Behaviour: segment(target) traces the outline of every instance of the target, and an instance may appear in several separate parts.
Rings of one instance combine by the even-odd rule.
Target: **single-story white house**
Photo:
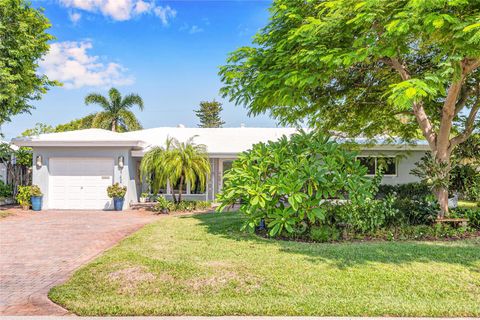
[[[152,146],[163,145],[169,136],[183,141],[195,135],[195,143],[206,145],[211,165],[211,171],[206,190],[193,190],[188,185],[185,198],[192,199],[215,201],[216,194],[222,189],[222,180],[224,171],[231,167],[232,162],[238,154],[251,148],[253,144],[278,139],[282,136],[293,134],[297,130],[292,128],[188,128],[180,127],[163,127],[124,133],[118,133],[100,129],[89,129],[59,133],[45,134],[33,137],[12,139],[12,143],[18,146],[33,147],[33,184],[39,185],[44,194],[43,209],[112,209],[112,201],[107,197],[106,188],[113,183],[118,182],[127,186],[126,206],[136,203],[141,193],[147,191],[140,181],[139,166],[142,157]],[[383,179],[384,184],[398,184],[419,181],[410,172],[416,162],[429,150],[425,142],[420,141],[414,144],[390,143],[367,144],[359,153],[359,159],[369,167],[369,174],[374,174],[379,162],[387,163],[387,170]],[[170,194],[169,186],[163,193]],[[366,141],[356,140],[361,144]]]

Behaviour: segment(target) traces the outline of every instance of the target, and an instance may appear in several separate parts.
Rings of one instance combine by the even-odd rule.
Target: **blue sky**
[[[190,127],[199,123],[193,111],[201,100],[217,99],[224,104],[223,118],[230,127],[244,123],[248,126],[275,126],[275,121],[266,116],[249,118],[245,109],[222,99],[219,95],[221,84],[218,74],[218,67],[224,64],[228,53],[243,45],[248,45],[256,31],[267,23],[270,1],[168,1],[136,0],[52,0],[48,1],[33,1],[34,7],[43,7],[52,24],[50,31],[56,38],[52,43],[52,50],[40,67],[52,78],[62,81],[65,86],[49,90],[42,100],[34,103],[37,108],[29,114],[15,116],[10,123],[3,125],[2,130],[6,138],[12,138],[39,122],[55,125],[83,116],[100,109],[94,106],[85,106],[83,100],[86,94],[93,92],[105,93],[110,86],[115,86],[124,94],[135,92],[144,98],[145,110],[136,114],[145,128],[161,126],[174,126],[180,123]]]

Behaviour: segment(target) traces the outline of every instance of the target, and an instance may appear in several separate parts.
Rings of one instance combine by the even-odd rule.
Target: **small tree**
[[[143,158],[140,167],[142,177],[152,177],[152,185],[155,192],[170,183],[172,195],[175,202],[179,203],[182,199],[183,188],[188,182],[193,189],[199,182],[201,190],[206,187],[206,181],[207,177],[210,173],[210,166],[205,146],[195,144],[192,137],[185,142],[181,142],[176,139],[172,138],[167,139],[165,148],[160,147],[156,147],[146,153]],[[177,184],[179,188],[178,198],[176,197],[174,188]]]
[[[44,75],[38,72],[38,62],[49,50],[48,42],[54,38],[45,31],[50,27],[50,23],[41,10],[37,10],[24,0],[1,0],[0,6],[0,126],[16,114],[27,112],[33,108],[30,101],[40,99],[50,86],[59,85],[56,81],[51,81]]]
[[[104,110],[96,114],[92,121],[92,127],[122,132],[127,131],[138,130],[142,128],[138,120],[132,111],[128,110],[136,104],[142,112],[143,110],[143,99],[137,94],[129,94],[123,98],[118,90],[112,87],[109,92],[109,97],[94,93],[90,94],[85,97],[85,104],[99,104]]]
[[[220,114],[223,108],[221,103],[214,100],[212,101],[204,101],[200,102],[200,106],[199,110],[195,110],[196,115],[200,119],[200,123],[198,126],[202,128],[218,128],[223,126],[225,122],[221,120]]]
[[[355,203],[361,203],[367,198],[372,197],[372,181],[365,176],[367,170],[356,159],[356,153],[349,151],[343,146],[316,132],[307,133],[301,132],[288,138],[284,136],[277,141],[272,142],[255,144],[252,149],[241,154],[238,159],[234,161],[232,169],[225,174],[222,192],[217,196],[220,202],[219,211],[230,205],[241,203],[240,210],[246,217],[245,227],[252,230],[259,225],[262,219],[267,223],[271,237],[280,234],[285,230],[290,233],[303,224],[312,225],[325,222],[327,217],[326,210],[330,205],[326,199],[335,198],[342,199],[346,197]]]

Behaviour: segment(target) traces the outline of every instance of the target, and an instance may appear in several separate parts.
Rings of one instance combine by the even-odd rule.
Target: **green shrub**
[[[325,242],[336,241],[340,240],[340,231],[336,228],[331,226],[325,225],[321,226],[312,226],[310,230],[309,235],[310,240],[317,242]]]
[[[198,210],[203,210],[207,209],[211,207],[211,203],[208,201],[198,201],[182,200],[181,202],[177,203],[167,200],[165,197],[161,196],[157,198],[157,202],[154,207],[154,210],[160,212],[177,212],[175,211],[184,212],[190,212]]]
[[[389,195],[394,195],[400,199],[410,199],[423,200],[427,198],[434,200],[434,195],[432,192],[431,187],[424,183],[406,183],[408,184],[386,185],[380,185],[378,189],[376,196],[377,199],[382,199]]]
[[[175,210],[175,206],[174,202],[167,200],[165,197],[161,196],[160,196],[157,198],[157,202],[154,207],[154,211],[167,213]]]
[[[367,170],[356,159],[356,153],[347,150],[343,146],[316,132],[301,132],[288,138],[284,136],[275,142],[261,143],[255,144],[252,149],[241,154],[238,159],[233,162],[232,169],[225,174],[223,190],[217,198],[221,204],[217,210],[221,211],[226,207],[236,203],[241,203],[240,210],[246,218],[244,227],[253,232],[259,226],[261,219],[265,220],[270,236],[280,235],[285,230],[289,233],[293,233],[303,223],[310,225],[321,224],[325,221],[329,205],[327,199],[340,199],[347,198],[354,203],[361,203],[372,196],[372,181],[365,176]]]
[[[114,183],[113,185],[107,187],[107,193],[110,198],[124,198],[127,191],[127,187],[122,185],[118,183]]]
[[[31,196],[35,197],[39,197],[43,196],[43,192],[42,194],[40,187],[37,185],[32,185],[30,189],[30,192]]]
[[[424,200],[412,198],[398,198],[395,200],[394,207],[399,210],[398,221],[406,225],[413,225],[432,224],[436,219],[438,214],[439,208],[437,201],[424,199]]]
[[[208,209],[212,207],[212,205],[210,201],[196,201],[196,209],[199,210],[204,210]]]
[[[0,181],[0,197],[11,197],[13,194],[13,187],[12,185],[6,184],[1,180]]]
[[[450,216],[452,217],[461,218],[465,218],[469,220],[468,225],[473,228],[480,230],[480,208],[456,208],[452,210],[451,209]]]
[[[368,199],[362,203],[348,203],[334,207],[331,214],[335,217],[335,224],[345,225],[346,227],[359,234],[375,232],[381,228],[397,224],[396,222],[399,212],[393,205],[396,199],[391,196],[389,196],[383,200],[376,200]]]
[[[465,190],[463,194],[465,199],[471,201],[478,201],[479,207],[480,205],[480,175],[479,173],[478,180],[473,181],[466,190]]]
[[[379,190],[376,196],[377,199],[385,199],[393,196],[395,200],[392,205],[398,212],[394,218],[393,225],[413,225],[430,224],[434,222],[437,216],[439,208],[438,204],[429,186],[424,183],[407,183],[409,184],[387,185],[383,185],[379,186]]]
[[[451,172],[450,177],[450,189],[456,191],[465,199],[471,201],[480,201],[480,172],[476,170],[476,165],[470,164],[459,164],[454,166]]]
[[[31,190],[31,186],[18,186],[18,191],[16,197],[17,202],[23,207],[25,208],[30,207],[31,203],[31,195],[32,197]]]

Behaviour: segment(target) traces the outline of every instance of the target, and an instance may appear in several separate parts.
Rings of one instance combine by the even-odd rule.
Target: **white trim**
[[[13,139],[12,143],[20,147],[24,146],[27,147],[72,147],[70,146],[79,147],[134,147],[141,148],[145,145],[141,140],[135,141],[26,141]]]

